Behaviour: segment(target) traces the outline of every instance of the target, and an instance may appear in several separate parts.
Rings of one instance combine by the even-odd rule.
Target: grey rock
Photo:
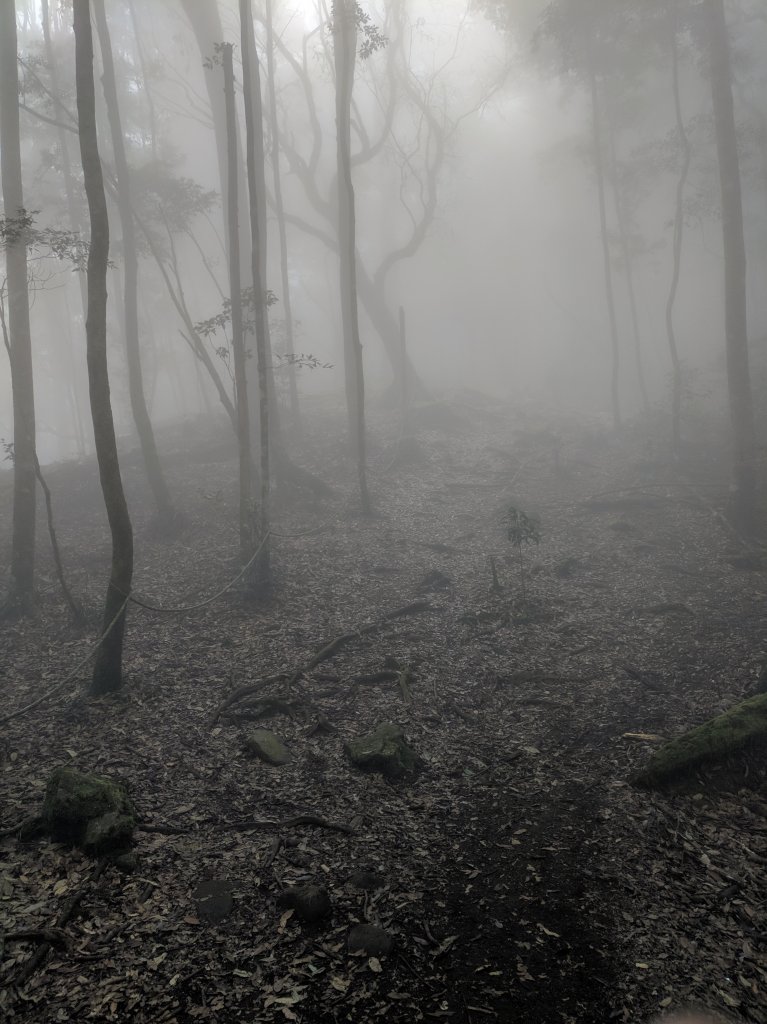
[[[291,755],[284,743],[277,735],[269,730],[258,728],[249,730],[244,736],[243,744],[246,751],[272,766],[281,766],[291,762]]]
[[[212,923],[217,923],[225,919],[233,909],[233,886],[229,881],[212,879],[200,882],[193,892],[193,897],[199,917]]]

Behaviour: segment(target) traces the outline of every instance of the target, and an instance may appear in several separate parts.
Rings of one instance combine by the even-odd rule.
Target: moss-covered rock
[[[79,846],[90,854],[97,855],[128,848],[136,822],[135,809],[123,786],[112,780],[80,772],[72,768],[60,767],[53,772],[46,789],[41,817],[46,831],[54,840]]]
[[[327,889],[315,885],[308,884],[288,888],[282,892],[278,898],[278,906],[283,909],[292,909],[300,920],[309,924],[315,924],[330,914],[332,910],[332,904]]]
[[[90,854],[99,855],[109,852],[123,850],[130,846],[135,825],[135,819],[132,815],[115,811],[110,811],[88,821],[80,844],[85,852]]]
[[[648,788],[665,786],[684,778],[697,769],[708,764],[720,763],[735,755],[757,748],[767,749],[767,694],[760,694],[739,704],[720,715],[685,733],[661,747],[654,753],[647,766],[634,780],[637,785]]]
[[[349,740],[345,745],[345,751],[351,763],[362,770],[379,772],[389,778],[399,778],[407,774],[417,773],[423,766],[421,759],[409,745],[401,727],[393,723],[383,723],[371,733]]]
[[[243,738],[243,744],[246,751],[272,766],[283,766],[292,760],[290,752],[281,739],[274,733],[268,730],[260,728],[255,728],[247,732]]]

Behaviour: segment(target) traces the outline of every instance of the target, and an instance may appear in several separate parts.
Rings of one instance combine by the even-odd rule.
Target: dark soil
[[[295,488],[282,488],[274,526],[277,589],[272,601],[255,603],[236,590],[198,613],[169,616],[132,608],[126,645],[126,688],[118,698],[88,701],[76,685],[2,727],[2,833],[39,809],[46,778],[59,763],[125,780],[141,814],[137,872],[124,875],[57,844],[4,835],[0,913],[6,934],[54,928],[69,900],[81,897],[58,942],[30,969],[39,941],[8,941],[0,967],[0,1009],[10,1021],[248,1022],[487,1021],[563,1022],[640,1021],[695,1000],[733,1019],[767,1023],[766,931],[767,795],[760,778],[729,765],[725,787],[694,781],[679,795],[640,792],[630,785],[658,735],[670,736],[726,708],[754,686],[763,658],[767,563],[750,560],[720,516],[727,488],[657,470],[637,440],[613,448],[568,423],[556,463],[550,439],[495,408],[452,405],[450,425],[428,423],[419,435],[421,462],[393,465],[397,431],[372,418],[370,475],[379,515],[359,517],[340,435],[342,419],[321,411],[301,461],[335,488],[325,502]],[[163,439],[170,482],[188,525],[170,540],[155,535],[136,453],[123,460],[137,533],[136,592],[154,604],[184,606],[218,590],[237,570],[235,457],[225,432],[202,423]],[[43,554],[39,617],[0,626],[3,708],[12,712],[61,680],[93,644],[94,632],[73,634]],[[110,554],[94,468],[90,464],[48,470],[72,590],[97,614]],[[385,721],[399,722],[427,767],[418,776],[394,782],[353,770],[343,753],[344,741]],[[542,544],[525,550],[527,598],[523,598],[516,554],[505,539],[500,516],[509,503],[541,517]],[[285,887],[310,884],[329,890],[331,916],[308,926],[278,904]],[[276,769],[246,756],[241,730],[254,720],[281,735],[294,757]],[[394,951],[381,959],[347,953],[348,929],[363,921],[380,926],[395,938]],[[194,894],[205,881],[220,881],[228,895],[222,916],[199,914]],[[292,673],[334,637],[360,629],[360,635],[295,683]],[[212,713],[234,688],[274,676],[276,680],[210,724]],[[389,621],[386,612],[425,598],[427,610]],[[391,672],[409,667],[411,700]],[[359,888],[360,870],[379,878],[381,887]],[[9,504],[9,480],[0,478],[0,503]],[[493,556],[501,589],[494,590],[489,557]]]

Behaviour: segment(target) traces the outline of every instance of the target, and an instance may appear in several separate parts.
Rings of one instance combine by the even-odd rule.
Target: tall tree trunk
[[[268,297],[266,283],[266,201],[263,132],[263,112],[258,61],[256,49],[250,0],[240,0],[241,44],[246,138],[247,171],[251,236],[251,257],[259,397],[260,492],[259,513],[259,539],[262,546],[258,564],[258,579],[261,586],[268,586],[270,581],[270,545],[267,539],[270,527],[270,489],[271,485],[270,436],[272,413],[276,411],[276,396],[270,382],[270,368],[271,350],[268,319]]]
[[[400,377],[399,381],[400,397],[401,425],[403,436],[408,435],[410,431],[410,405],[407,343],[406,324],[406,316],[404,306],[399,306],[399,329],[401,352]]]
[[[634,260],[631,248],[629,233],[629,217],[624,196],[621,191],[619,176],[619,165],[616,151],[615,130],[612,116],[608,106],[607,126],[609,139],[610,173],[614,203],[627,288],[632,326],[636,374],[644,413],[648,414],[650,408],[643,363],[642,341],[639,323],[634,275]]]
[[[682,156],[682,161],[676,186],[675,211],[673,234],[673,261],[671,282],[666,305],[666,329],[672,368],[672,444],[674,456],[679,457],[681,444],[681,416],[682,374],[674,323],[674,312],[680,277],[684,235],[684,198],[691,162],[691,148],[685,125],[682,109],[679,73],[679,59],[677,33],[676,0],[671,0],[669,11],[670,21],[670,38],[672,69],[672,84],[678,145]]]
[[[115,163],[118,203],[122,235],[124,274],[123,303],[125,340],[131,408],[139,439],[146,471],[160,523],[167,530],[174,520],[173,507],[160,462],[151,421],[147,407],[142,374],[138,319],[138,261],[132,205],[131,175],[128,163],[120,114],[110,35],[103,0],[94,0],[94,14],[101,52],[103,71],[102,81]]]
[[[617,320],[612,275],[606,205],[603,144],[596,70],[592,58],[589,62],[589,72],[591,95],[593,138],[593,158],[596,172],[600,225],[604,267],[605,289],[609,317],[611,353],[611,398],[613,425],[617,430],[621,424],[620,394],[619,389],[620,353]]]
[[[371,507],[367,483],[363,360],[358,321],[355,202],[351,165],[351,107],[355,68],[357,32],[357,13],[355,0],[336,0],[333,21],[336,99],[338,219],[341,311],[344,343],[346,394],[350,433],[355,452],[362,510],[369,515]]]
[[[267,368],[269,377],[271,446],[276,477],[311,489],[318,494],[326,494],[331,491],[323,482],[291,461],[284,446],[280,428],[279,407],[275,399],[272,383],[272,367]],[[180,0],[193,31],[202,57],[206,59],[211,55],[215,46],[222,38],[222,28],[216,5],[212,3],[201,3],[197,0]],[[206,84],[211,108],[222,193],[226,188],[226,148],[224,103],[221,91],[213,86],[210,76],[206,76]],[[242,253],[241,260],[246,263],[247,257]],[[263,167],[263,159],[255,163]],[[263,201],[265,212],[265,186]]]
[[[36,449],[34,387],[27,273],[27,244],[20,150],[16,14],[14,3],[4,0],[0,5],[0,169],[5,217],[9,228],[5,249],[13,406],[14,452],[14,475],[11,580],[8,608],[24,613],[30,611],[34,603],[35,538],[36,514]]]
[[[111,402],[107,356],[107,277],[109,246],[109,226],[101,163],[98,150],[93,67],[93,45],[89,0],[74,0],[75,68],[80,149],[91,231],[87,273],[88,307],[86,326],[89,391],[99,474],[111,533],[112,547],[111,573],[106,596],[101,645],[97,653],[90,690],[94,695],[117,691],[122,685],[122,654],[128,595],[131,589],[133,570],[133,534],[120,472]]]
[[[69,134],[65,129],[61,117],[64,108],[61,103],[62,110],[56,115],[58,149],[61,162],[61,169],[66,199],[68,216],[71,230],[81,236],[83,224],[76,196],[76,188],[71,166]],[[50,13],[48,0],[41,0],[41,16],[45,51],[52,94],[57,98],[61,96],[57,62],[50,31]],[[87,312],[87,294],[84,270],[78,269],[77,277],[84,323]],[[77,370],[77,362],[73,359],[72,364],[73,388],[79,414],[81,406],[81,390]]]
[[[250,421],[242,308],[239,221],[237,121],[236,117],[232,43],[224,44],[222,52],[228,157],[227,202],[228,246],[232,339],[234,361],[235,397],[237,416],[237,434],[239,458],[239,530],[241,555],[244,563],[252,557],[253,549],[251,502],[252,498]]]
[[[274,205],[278,228],[279,241],[282,302],[284,314],[289,400],[292,421],[295,428],[300,425],[300,414],[295,365],[293,361],[294,351],[294,326],[288,263],[287,234],[280,167],[280,150],[276,94],[274,48],[274,30],[272,12],[272,0],[265,0],[267,83],[269,106],[269,116],[271,127],[271,156],[274,194]]]
[[[706,0],[713,107],[721,189],[721,206],[724,250],[726,354],[730,409],[734,443],[733,514],[739,529],[750,533],[756,526],[756,474],[754,418],[750,380],[747,321],[746,262],[741,185],[732,85],[730,47],[723,0]]]

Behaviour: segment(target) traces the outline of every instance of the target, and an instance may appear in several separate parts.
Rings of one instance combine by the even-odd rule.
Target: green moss
[[[86,826],[80,844],[85,852],[99,855],[107,852],[123,850],[130,845],[135,824],[135,820],[133,816],[115,811],[109,811],[89,821]]]
[[[135,809],[123,786],[114,781],[93,775],[85,774],[71,768],[61,767],[54,771],[47,785],[41,817],[46,830],[54,840],[80,846],[89,853],[97,854],[129,846],[136,822]]]
[[[655,752],[646,768],[635,780],[636,784],[650,788],[666,785],[687,775],[703,765],[720,762],[749,748],[762,746],[767,747],[767,694],[761,694],[739,704],[720,715],[687,732],[661,747]]]
[[[345,750],[350,760],[356,767],[370,771],[378,771],[390,778],[397,778],[416,771],[422,767],[421,760],[408,744],[402,728],[398,725],[391,723],[384,723],[371,733],[351,740],[345,744]]]

